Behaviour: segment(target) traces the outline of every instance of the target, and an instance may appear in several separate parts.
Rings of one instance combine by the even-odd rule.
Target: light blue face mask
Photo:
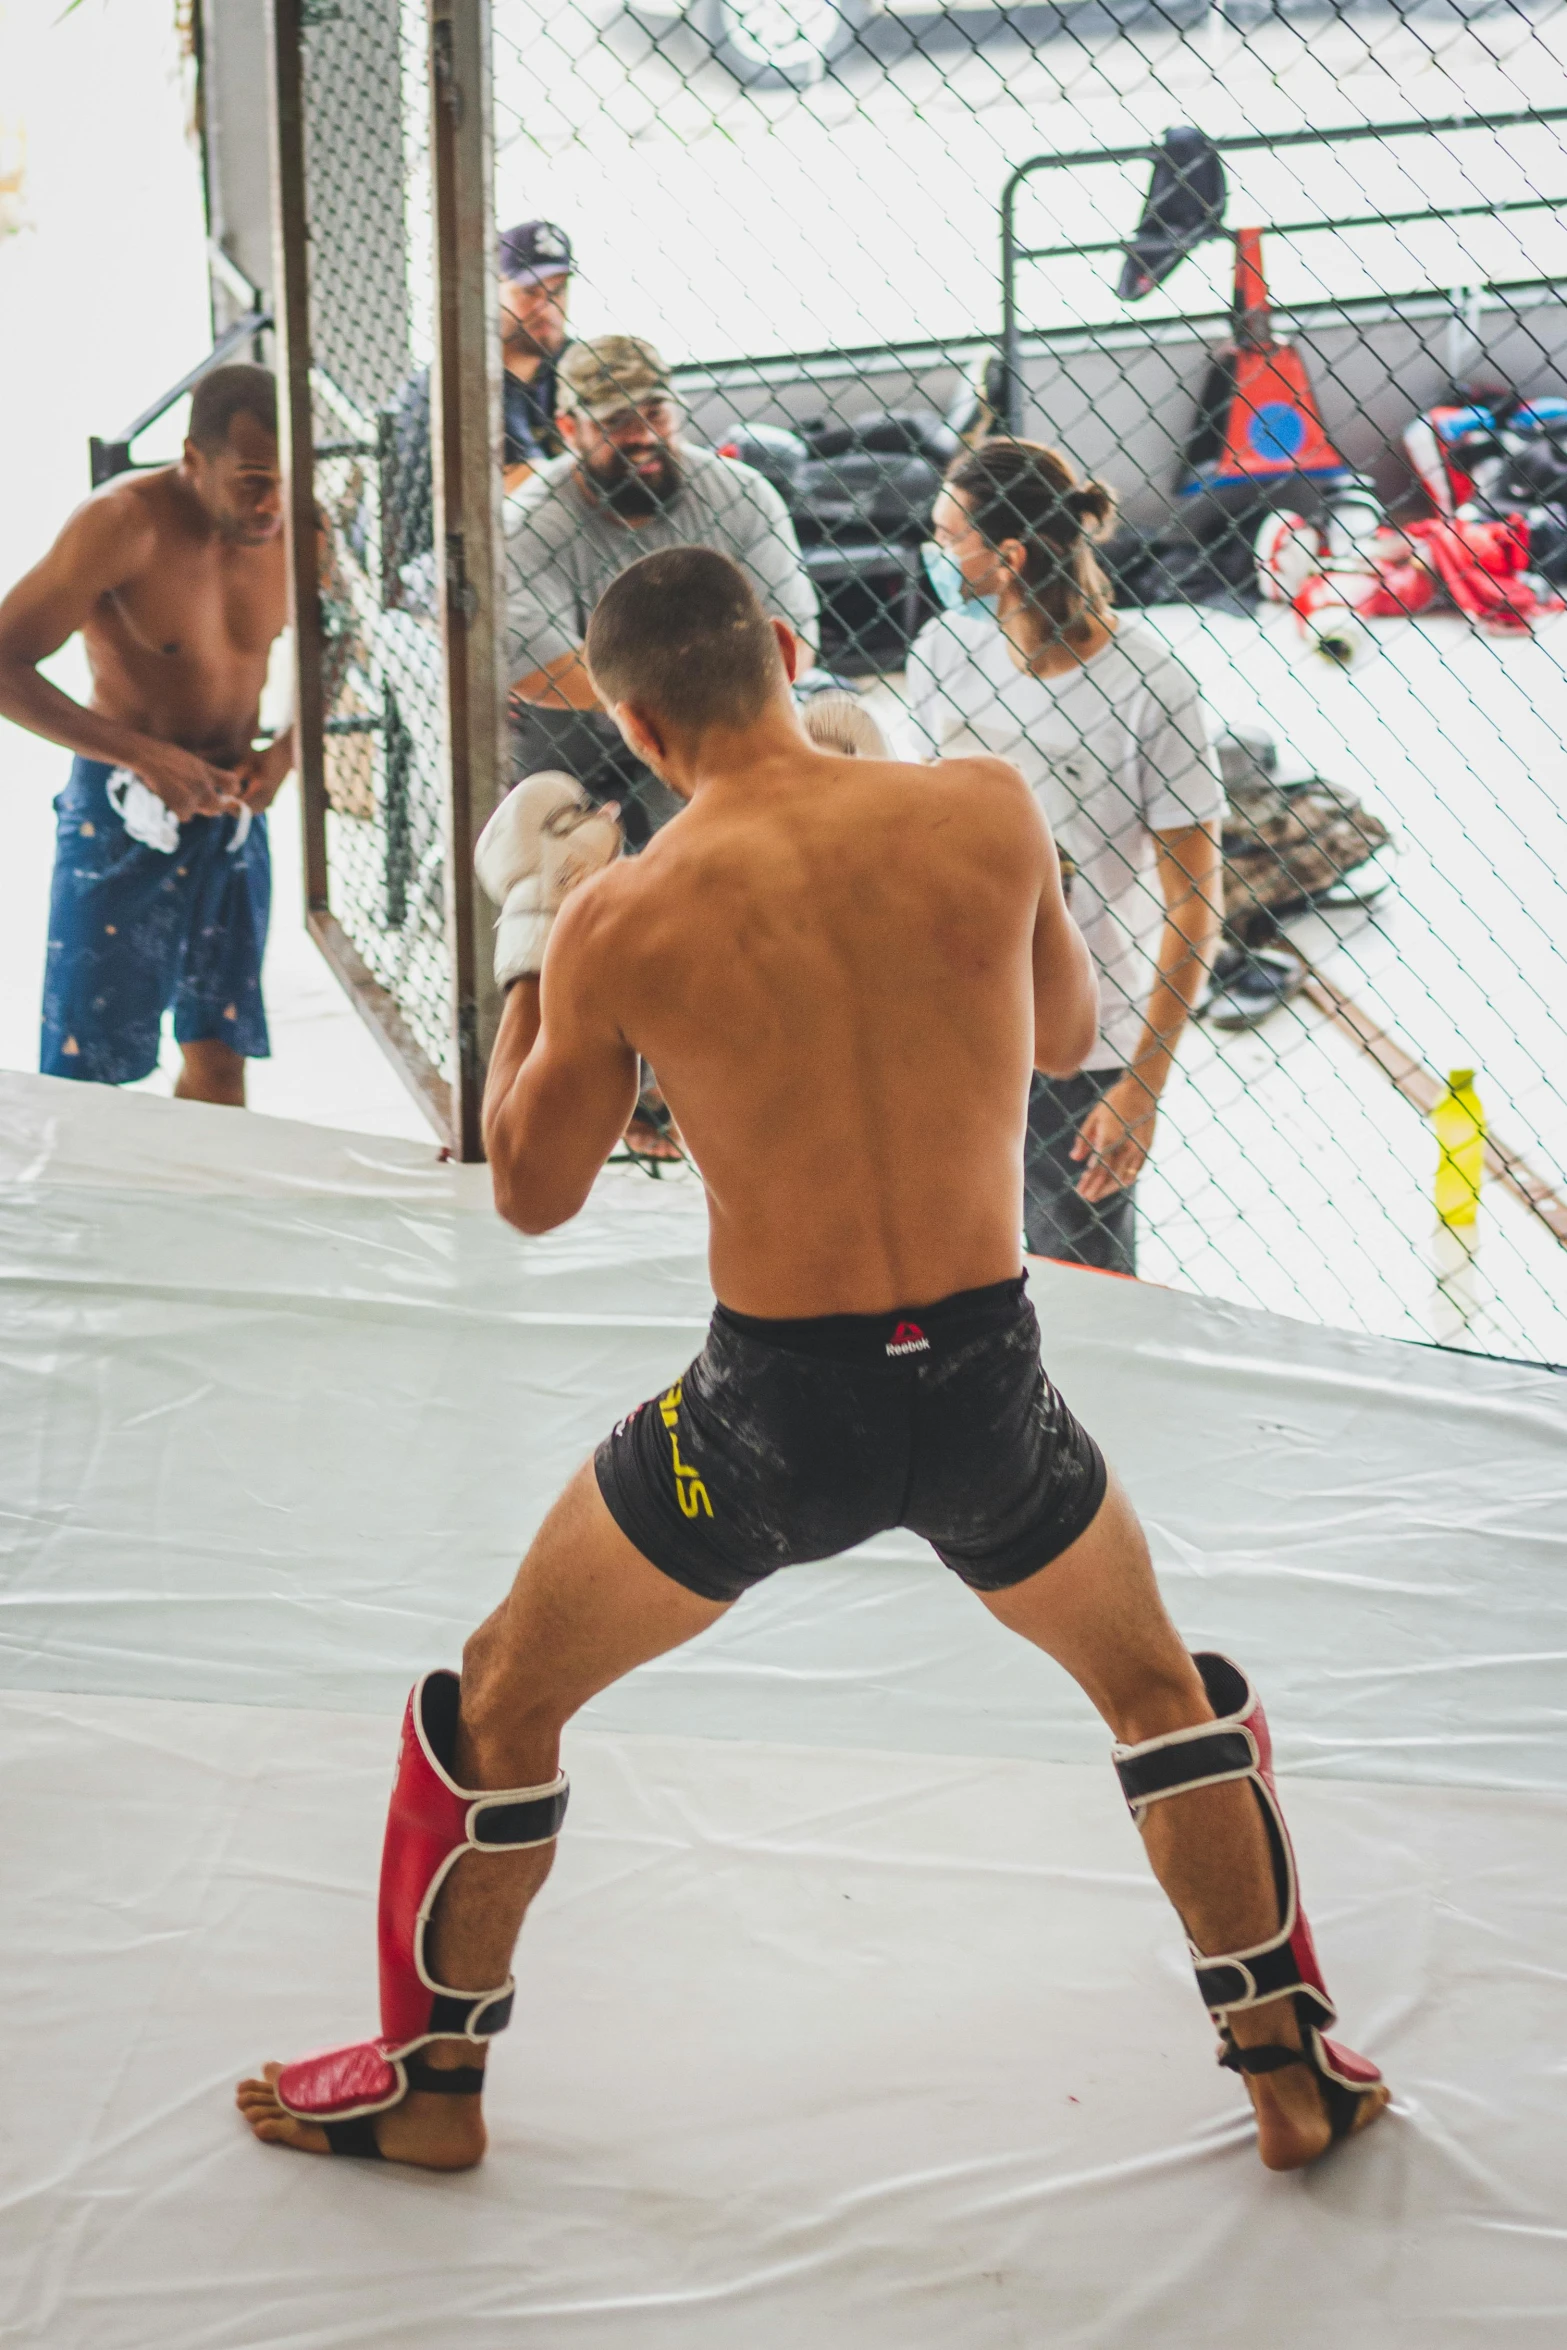
[[[969,588],[955,559],[943,548],[933,541],[925,541],[921,548],[922,565],[928,582],[943,611],[956,611],[967,608],[984,613],[993,619],[999,616],[999,598],[995,596],[976,596]]]

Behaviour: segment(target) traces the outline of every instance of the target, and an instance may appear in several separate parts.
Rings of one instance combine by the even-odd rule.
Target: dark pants
[[[1086,1113],[1125,1072],[1120,1068],[1092,1070],[1061,1081],[1033,1076],[1025,1150],[1024,1215],[1026,1245],[1031,1254],[1128,1275],[1135,1274],[1135,1191],[1123,1188],[1095,1203],[1082,1200],[1076,1189],[1086,1165],[1069,1156]]]
[[[520,779],[537,772],[556,768],[575,778],[599,805],[613,801],[621,808],[623,832],[630,848],[639,850],[682,804],[628,749],[612,719],[601,712],[548,709],[514,700],[510,707],[513,776]]]

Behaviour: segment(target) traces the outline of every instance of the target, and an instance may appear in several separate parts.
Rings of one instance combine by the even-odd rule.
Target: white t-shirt
[[[1057,841],[1077,867],[1069,902],[1099,972],[1101,1031],[1087,1067],[1120,1066],[1134,1058],[1153,981],[1165,908],[1157,877],[1155,834],[1221,819],[1224,802],[1206,714],[1193,676],[1149,627],[1133,618],[1122,619],[1112,640],[1092,659],[1055,678],[1041,679],[1017,669],[997,621],[981,610],[941,614],[921,631],[907,661],[910,707],[916,724],[935,756],[999,755],[1018,766],[1040,803]]]

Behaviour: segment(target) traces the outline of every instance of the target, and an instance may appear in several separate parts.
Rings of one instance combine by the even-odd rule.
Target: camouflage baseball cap
[[[631,335],[611,334],[572,343],[563,355],[558,365],[559,402],[566,411],[583,414],[597,423],[656,399],[671,397],[671,382],[666,364],[651,342]]]

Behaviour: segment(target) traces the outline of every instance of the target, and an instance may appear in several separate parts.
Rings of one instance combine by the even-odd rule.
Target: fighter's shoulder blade
[[[1011,761],[994,754],[975,753],[941,758],[919,768],[920,774],[951,790],[982,794],[999,805],[1024,802],[1030,807],[1034,806],[1033,796],[1019,768]]]
[[[551,942],[551,962],[568,965],[581,980],[612,971],[621,953],[628,920],[640,891],[639,858],[622,857],[587,876],[569,891],[559,909]]]
[[[1043,854],[1049,831],[1036,798],[1018,767],[1008,760],[988,753],[939,759],[916,770],[927,786],[953,803],[971,839],[982,837],[1001,855],[1019,857],[1019,872],[1029,870],[1032,852]]]

